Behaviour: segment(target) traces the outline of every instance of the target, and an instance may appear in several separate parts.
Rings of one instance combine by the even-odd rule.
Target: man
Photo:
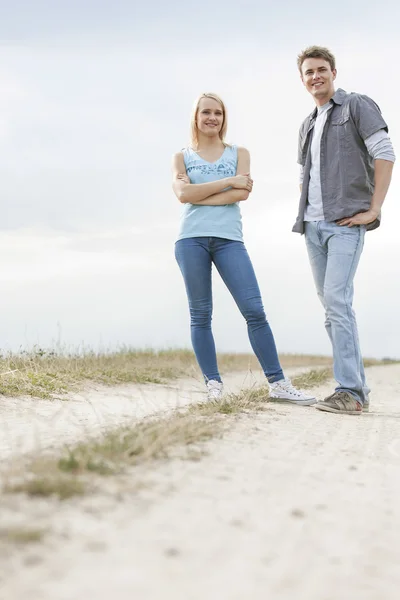
[[[365,231],[377,228],[380,223],[380,210],[389,187],[395,155],[388,134],[388,128],[377,105],[369,97],[355,93],[348,93],[341,89],[335,90],[334,83],[336,76],[335,58],[326,47],[311,46],[298,55],[298,66],[303,84],[314,99],[316,108],[300,127],[298,161],[300,165],[301,196],[298,216],[293,231],[305,234],[306,244],[318,295],[325,309],[326,317],[325,326],[333,347],[334,376],[338,384],[333,394],[315,405],[317,409],[337,413],[358,415],[369,408],[368,390],[359,343],[355,316],[352,306],[354,277],[363,248]]]

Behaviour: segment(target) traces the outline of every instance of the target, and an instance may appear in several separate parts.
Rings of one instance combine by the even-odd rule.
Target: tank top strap
[[[194,153],[193,149],[188,146],[183,148],[182,148],[181,152],[182,152],[184,160],[185,166],[187,168],[190,161],[195,160],[200,158]]]
[[[237,145],[233,144],[231,145],[227,145],[226,148],[226,153],[232,157],[236,162],[238,153]]]
[[[193,151],[189,146],[181,149],[182,155],[183,153],[184,158],[187,158],[193,155]]]

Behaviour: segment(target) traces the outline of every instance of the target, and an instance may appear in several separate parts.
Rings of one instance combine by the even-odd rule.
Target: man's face
[[[317,105],[321,106],[327,102],[335,94],[334,81],[336,77],[336,69],[332,70],[329,62],[321,58],[307,58],[303,63],[301,69],[301,78],[304,85],[314,98]]]

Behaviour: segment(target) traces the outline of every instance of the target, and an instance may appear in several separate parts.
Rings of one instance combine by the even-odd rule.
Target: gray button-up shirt
[[[374,189],[374,161],[368,153],[364,140],[380,129],[389,130],[376,103],[367,96],[338,89],[330,101],[334,105],[329,112],[321,138],[321,187],[323,207],[325,220],[331,222],[369,210]],[[304,167],[304,177],[298,215],[292,231],[304,234],[304,213],[307,202],[311,163],[311,141],[317,113],[317,107],[304,121],[299,132],[298,163]],[[379,218],[366,226],[371,231],[379,226],[380,222]]]

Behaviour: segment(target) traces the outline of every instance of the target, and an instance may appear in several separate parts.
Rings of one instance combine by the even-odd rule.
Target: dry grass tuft
[[[267,409],[268,389],[264,387],[229,395],[218,401],[201,403],[190,407],[184,412],[176,412],[168,418],[157,418],[151,417],[130,427],[124,426],[109,431],[102,436],[74,446],[65,451],[57,460],[46,456],[35,459],[28,466],[24,465],[25,474],[10,482],[3,488],[5,493],[24,493],[32,497],[55,496],[62,500],[86,493],[93,488],[93,477],[121,474],[128,468],[148,462],[167,458],[179,447],[179,457],[198,461],[204,453],[204,449],[198,446],[222,433],[225,422],[222,416]]]
[[[151,461],[168,458],[173,450],[177,448],[187,449],[187,457],[193,460],[200,455],[194,446],[218,435],[221,430],[222,422],[215,419],[205,418],[200,415],[195,420],[191,414],[177,413],[167,419],[153,418],[130,427],[120,427],[104,434],[101,438],[78,444],[67,451],[57,460],[47,457],[39,457],[24,467],[25,475],[19,476],[17,481],[7,483],[3,491],[7,493],[24,493],[32,497],[56,496],[62,501],[74,496],[83,494],[93,488],[93,477],[119,474],[128,468]]]
[[[333,377],[332,368],[327,368],[325,369],[315,369],[311,370],[292,379],[292,384],[301,389],[307,389],[321,385]]]
[[[130,427],[120,427],[105,434],[98,440],[78,445],[59,461],[58,466],[61,471],[75,473],[94,472],[102,475],[106,475],[120,472],[125,466],[134,466],[151,460],[168,458],[170,450],[178,445],[183,446],[189,446],[195,443],[206,441],[216,434],[216,423],[208,420],[195,421],[187,414],[177,413],[167,419],[157,418],[152,418]]]
[[[78,495],[83,495],[87,489],[86,482],[76,477],[73,478],[61,475],[58,471],[56,463],[49,460],[41,460],[39,459],[30,465],[26,474],[15,483],[8,482],[3,489],[3,493],[25,493],[29,496],[34,497],[46,497],[53,496],[57,497],[61,500],[65,500]]]
[[[49,398],[63,396],[69,391],[79,389],[86,381],[107,385],[115,385],[127,383],[164,383],[168,380],[184,376],[198,376],[199,371],[193,352],[189,350],[166,350],[160,351],[123,348],[115,352],[99,352],[87,351],[71,353],[50,351],[35,347],[32,351],[0,355],[0,394],[7,396],[31,396],[37,398]],[[222,374],[232,371],[248,371],[261,369],[254,354],[218,354],[219,365]],[[280,359],[283,367],[316,366],[332,366],[331,357],[318,356],[281,354]],[[395,361],[388,358],[383,361],[367,360],[366,365],[387,364]]]
[[[7,543],[5,544],[12,543],[20,545],[36,543],[40,542],[43,538],[46,532],[44,529],[33,528],[29,527],[24,527],[21,526],[17,527],[8,527],[0,530],[0,542]]]
[[[193,352],[189,350],[167,350],[159,351],[124,348],[116,352],[106,353],[89,351],[73,353],[49,351],[36,347],[30,352],[23,351],[17,354],[10,353],[0,356],[0,394],[7,396],[29,396],[48,399],[57,396],[63,396],[69,391],[76,389],[86,382],[91,382],[109,385],[116,385],[126,383],[164,383],[170,379],[185,376],[198,375],[198,367]],[[219,354],[218,361],[222,373],[241,370],[256,370],[260,368],[254,354]],[[329,358],[319,356],[281,355],[282,366],[322,365],[331,363]]]
[[[193,406],[189,407],[188,412],[195,415],[208,416],[219,414],[229,415],[242,413],[252,411],[265,410],[269,396],[269,389],[265,386],[249,390],[246,390],[238,394],[232,394],[226,395],[220,400],[203,402]]]
[[[119,427],[106,433],[100,438],[78,444],[64,452],[57,461],[49,457],[39,457],[24,467],[25,475],[19,476],[17,481],[8,482],[4,489],[5,493],[24,493],[32,497],[57,496],[61,501],[85,493],[92,489],[91,477],[120,474],[128,468],[148,462],[168,458],[178,447],[180,457],[198,460],[205,452],[196,446],[221,434],[225,421],[221,416],[265,409],[269,391],[265,388],[260,388],[237,394],[232,394],[218,401],[202,403],[191,407],[183,413],[177,412],[167,418],[150,418],[131,427]]]
[[[84,354],[59,354],[38,349],[29,353],[9,354],[0,357],[0,394],[11,396],[18,396],[27,395],[39,398],[50,398],[56,395],[62,395],[88,381],[110,385],[125,383],[161,383],[168,379],[182,375],[190,364],[189,356],[163,353],[127,350],[111,353],[102,353],[88,352]]]

